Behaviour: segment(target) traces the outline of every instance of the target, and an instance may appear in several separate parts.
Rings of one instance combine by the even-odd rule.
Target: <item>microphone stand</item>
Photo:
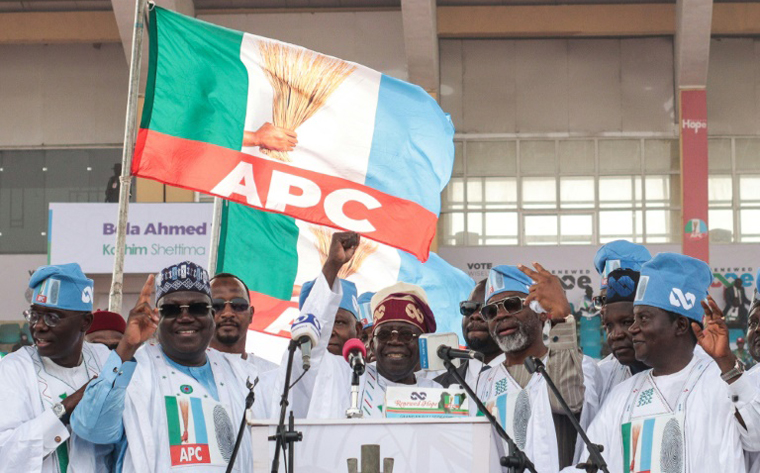
[[[361,366],[354,367],[352,376],[351,391],[351,405],[346,411],[346,418],[362,418],[363,414],[359,405],[359,391],[360,377],[364,370],[364,365],[359,365]]]
[[[470,397],[476,404],[481,413],[483,413],[497,433],[508,444],[509,456],[500,458],[500,464],[508,468],[509,473],[521,473],[527,470],[533,473],[536,473],[534,465],[521,449],[518,447],[491,413],[487,409],[471,388],[457,371],[447,353],[441,355],[441,357],[447,370],[465,390]]]
[[[570,420],[572,424],[585,443],[589,452],[589,458],[587,462],[576,465],[577,469],[585,469],[587,473],[597,473],[600,469],[605,473],[609,473],[606,462],[601,454],[603,450],[603,446],[592,443],[587,436],[584,430],[569,407],[551,378],[546,371],[545,366],[541,360],[532,356],[525,359],[524,363],[527,369],[530,373],[539,372],[545,379],[549,387],[560,403],[566,415]]]
[[[242,420],[239,429],[234,447],[225,473],[231,473],[243,436],[246,423],[246,412],[250,409],[253,404],[255,399],[254,389],[260,380],[257,376],[252,384],[249,377],[246,381],[246,386],[249,391],[245,401],[245,407]]]
[[[268,437],[268,441],[276,441],[276,446],[272,463],[271,473],[279,473],[279,459],[281,446],[289,450],[289,462],[286,473],[292,473],[294,468],[293,463],[294,456],[293,451],[295,442],[303,440],[303,433],[295,431],[294,424],[294,416],[291,410],[288,429],[285,429],[285,420],[287,409],[289,403],[288,399],[290,388],[290,383],[295,352],[296,348],[302,343],[298,340],[291,340],[288,347],[288,357],[286,374],[282,397],[280,402],[281,410],[276,434]]]

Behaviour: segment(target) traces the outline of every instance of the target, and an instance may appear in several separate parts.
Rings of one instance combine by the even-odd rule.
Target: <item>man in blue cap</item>
[[[93,320],[93,281],[84,275],[77,263],[43,266],[35,271],[28,284],[32,291],[32,305],[25,315],[28,321],[35,346],[26,346],[7,356],[0,365],[0,404],[4,412],[0,416],[0,469],[18,472],[93,472],[108,471],[108,460],[113,448],[93,444],[71,432],[69,423],[70,415],[78,409],[86,384],[100,372],[110,352],[104,345],[86,343],[85,335]]]
[[[633,338],[636,359],[653,368],[636,374],[613,389],[588,430],[590,441],[604,445],[603,454],[611,470],[638,471],[709,472],[718,471],[745,472],[742,445],[754,448],[757,444],[758,428],[746,429],[739,420],[755,402],[756,390],[742,374],[743,369],[730,351],[727,327],[716,304],[706,293],[712,281],[712,272],[707,264],[691,257],[670,253],[661,253],[642,266],[634,304],[634,323],[628,328]],[[695,353],[697,342],[707,355]]]
[[[617,240],[604,245],[598,250],[594,259],[594,265],[602,278],[601,287],[602,295],[596,298],[597,306],[601,313],[602,323],[607,335],[607,342],[612,353],[598,363],[602,381],[600,400],[601,404],[613,387],[636,373],[649,368],[635,359],[632,339],[627,329],[633,322],[633,303],[641,266],[651,259],[651,253],[643,246],[623,240]]]
[[[327,347],[328,352],[334,355],[342,356],[343,346],[347,340],[354,338],[360,338],[363,329],[360,319],[360,312],[357,297],[357,291],[356,286],[353,282],[343,279],[339,279],[342,289],[342,296],[339,307],[336,312],[331,334]],[[315,281],[308,281],[302,286],[299,298],[299,311],[303,308],[306,300],[314,287]]]
[[[116,444],[120,449],[116,471],[133,472],[162,472],[180,468],[208,472],[224,472],[228,466],[238,424],[245,411],[246,380],[238,376],[233,363],[240,363],[208,347],[215,330],[208,272],[189,260],[163,269],[156,277],[149,276],[134,308],[130,311],[124,336],[96,380],[89,385],[80,404],[72,419],[73,430],[81,436],[95,443]],[[245,433],[236,462],[239,471],[252,471],[253,463],[249,434]],[[258,391],[253,408],[255,418],[267,418],[268,411]],[[155,285],[155,308],[151,305]],[[155,333],[157,342],[150,341]]]
[[[577,344],[576,325],[560,281],[539,264],[534,262],[536,272],[523,266],[495,266],[489,273],[485,294],[486,303],[480,311],[487,321],[490,333],[505,355],[505,361],[487,371],[480,381],[477,394],[489,407],[497,410],[503,425],[536,466],[537,471],[550,472],[572,463],[576,455],[576,433],[559,402],[549,390],[543,375],[529,373],[523,363],[530,356],[543,359],[549,373],[574,415],[579,416],[582,425],[588,425],[598,407],[597,380],[598,373],[595,361],[583,356]],[[551,326],[549,346],[545,345],[542,335],[544,325],[547,321]]]

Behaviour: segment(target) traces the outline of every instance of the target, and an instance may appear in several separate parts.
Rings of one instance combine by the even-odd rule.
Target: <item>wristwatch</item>
[[[66,425],[69,423],[70,414],[66,410],[63,404],[57,403],[52,406],[53,413],[57,416],[59,420]]]
[[[737,358],[735,364],[733,368],[727,372],[721,375],[721,379],[726,382],[727,382],[741,375],[745,371],[745,367],[743,363]]]

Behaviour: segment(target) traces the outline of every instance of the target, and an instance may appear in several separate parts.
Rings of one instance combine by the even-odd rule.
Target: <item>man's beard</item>
[[[476,339],[466,338],[465,341],[468,347],[472,350],[479,351],[489,346],[490,340],[489,338],[481,339]]]
[[[528,348],[533,342],[535,330],[538,325],[538,318],[532,318],[525,322],[520,322],[515,332],[511,334],[503,336],[495,336],[493,337],[502,351],[506,353],[513,353],[522,351]]]
[[[216,340],[223,345],[227,346],[231,346],[238,342],[240,339],[240,335],[222,335],[217,333]]]

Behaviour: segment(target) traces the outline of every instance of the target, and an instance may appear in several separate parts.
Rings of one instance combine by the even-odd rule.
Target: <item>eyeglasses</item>
[[[461,316],[462,315],[466,317],[472,315],[472,314],[481,310],[482,304],[477,302],[471,301],[463,301],[459,304]]]
[[[219,312],[223,311],[226,305],[230,304],[231,309],[236,312],[242,312],[247,310],[250,306],[249,302],[242,298],[238,297],[230,300],[225,300],[220,298],[212,299],[212,307],[214,311]]]
[[[48,327],[53,328],[57,326],[61,321],[67,317],[60,313],[55,311],[38,312],[31,308],[23,312],[24,317],[31,327],[35,326],[41,318]]]
[[[200,302],[182,305],[178,304],[164,304],[158,308],[159,312],[163,318],[174,318],[180,315],[184,309],[193,317],[209,316],[209,310],[213,307],[207,303]]]
[[[484,305],[481,309],[481,313],[487,322],[496,317],[500,308],[504,310],[506,314],[514,314],[521,311],[524,307],[524,304],[526,299],[515,296],[504,299],[491,304]]]
[[[606,296],[600,296],[597,296],[592,299],[593,307],[597,310],[601,310],[602,308],[606,303]]]
[[[410,330],[400,330],[402,331],[394,330],[381,329],[375,332],[374,337],[380,342],[386,342],[391,340],[395,335],[398,341],[402,343],[408,343],[416,339],[418,335]]]

